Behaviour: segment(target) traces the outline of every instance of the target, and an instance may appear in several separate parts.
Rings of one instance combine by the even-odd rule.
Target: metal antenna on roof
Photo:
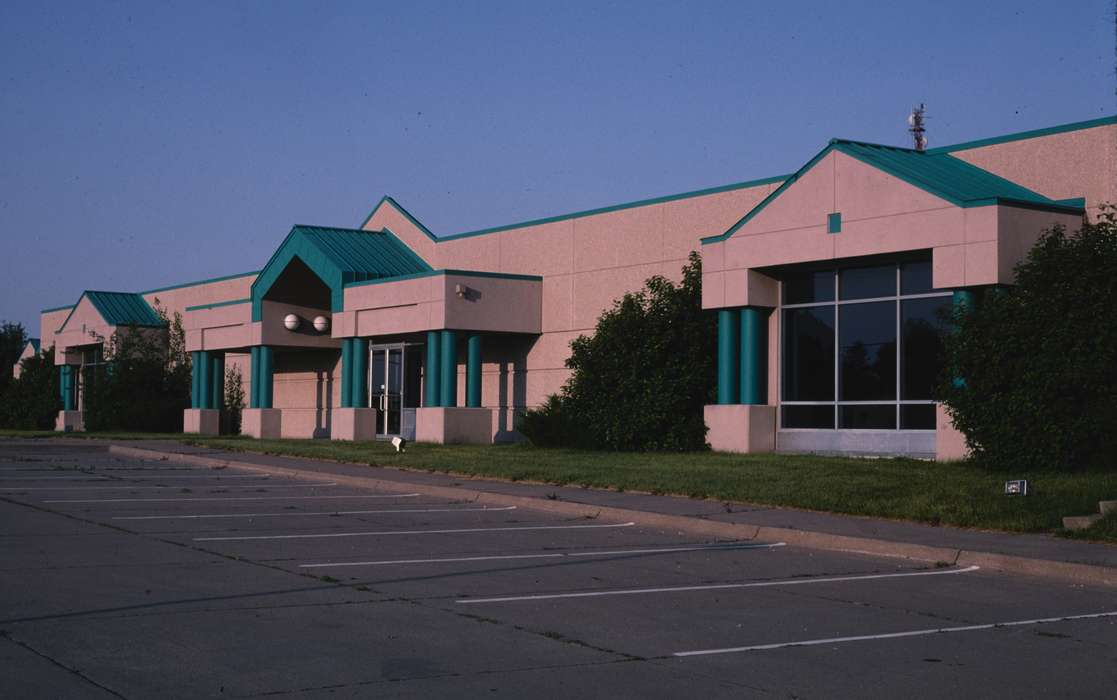
[[[908,118],[909,130],[913,137],[915,150],[923,152],[927,145],[927,139],[925,135],[926,130],[924,125],[925,115],[925,106],[920,102],[919,106],[914,108]]]

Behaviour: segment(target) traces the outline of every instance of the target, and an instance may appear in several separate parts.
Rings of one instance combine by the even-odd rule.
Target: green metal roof
[[[89,299],[107,324],[115,326],[130,325],[149,327],[162,327],[167,324],[155,311],[139,293],[131,293],[96,291],[86,291],[83,295]]]
[[[83,298],[88,298],[107,325],[116,326],[164,327],[168,324],[159,316],[139,293],[130,293],[87,290],[83,293],[60,326],[59,330],[64,329]]]
[[[333,312],[342,310],[344,285],[353,282],[388,278],[430,271],[432,267],[388,230],[373,231],[297,225],[291,231],[252,284],[252,317],[255,322],[261,319],[262,299],[296,256],[313,271],[331,290],[331,304]]]
[[[961,206],[971,205],[976,202],[993,203],[985,200],[1004,200],[1046,207],[1062,206],[1053,200],[1011,181],[945,153],[929,153],[903,148],[835,139],[831,143],[837,150]]]
[[[39,338],[28,338],[28,342],[33,348],[36,354],[40,352],[41,345]]]
[[[972,207],[996,204],[1007,204],[1080,214],[1084,211],[1081,202],[1069,200],[1056,201],[944,152],[930,152],[833,138],[828,146],[820,152],[723,234],[700,239],[703,244],[713,243],[727,239],[781,195],[826,156],[833,151],[841,152],[960,207]]]

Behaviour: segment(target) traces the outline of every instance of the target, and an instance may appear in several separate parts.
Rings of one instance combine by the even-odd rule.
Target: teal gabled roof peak
[[[108,326],[130,326],[159,328],[166,327],[167,323],[148,303],[141,294],[93,290],[85,290],[58,330],[64,329],[83,298],[87,298]]]
[[[700,239],[703,244],[713,243],[727,239],[781,195],[827,155],[836,150],[960,207],[971,207],[998,204],[1016,205],[1079,214],[1083,212],[1080,202],[1064,200],[1056,201],[944,152],[919,151],[914,149],[833,138],[827,146],[753,208],[727,231],[722,234]]]
[[[342,311],[345,285],[354,282],[388,278],[430,271],[432,267],[387,229],[375,231],[303,225],[295,225],[252,284],[252,320],[261,320],[263,299],[294,258],[298,258],[325,283],[331,292],[331,307],[333,311]]]

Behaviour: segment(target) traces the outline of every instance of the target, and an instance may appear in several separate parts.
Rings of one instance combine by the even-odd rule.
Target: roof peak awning
[[[345,285],[354,282],[388,278],[430,271],[432,267],[387,229],[376,231],[305,225],[295,225],[252,284],[252,321],[259,321],[262,317],[262,301],[294,259],[298,259],[330,289],[331,311],[343,310]]]

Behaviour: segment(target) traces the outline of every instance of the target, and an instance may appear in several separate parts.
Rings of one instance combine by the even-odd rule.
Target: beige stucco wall
[[[506,404],[499,398],[502,373],[495,364],[484,366],[483,402],[486,407],[537,405],[560,388],[570,374],[563,364],[569,353],[569,343],[580,334],[591,332],[598,317],[626,292],[638,290],[649,276],[662,275],[677,281],[690,251],[699,249],[699,238],[724,232],[780,184],[776,182],[724,192],[708,194],[484,234],[444,240],[433,246],[425,234],[385,202],[364,225],[370,231],[386,226],[436,268],[463,269],[504,273],[541,275],[541,334],[532,340],[515,341],[522,354],[515,377],[524,387],[517,390],[521,403]]]
[[[952,151],[954,156],[1020,184],[1053,199],[1087,198],[1087,215],[1093,220],[1097,213],[1098,204],[1104,202],[1117,203],[1117,123],[1100,126]]]

